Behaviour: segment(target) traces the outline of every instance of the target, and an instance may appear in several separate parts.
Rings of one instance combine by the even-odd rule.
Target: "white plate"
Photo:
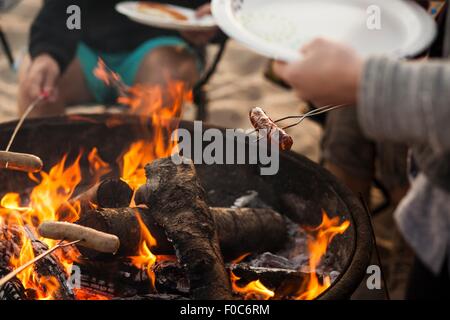
[[[351,46],[361,54],[365,56],[372,54],[386,54],[397,57],[410,57],[422,52],[430,45],[436,34],[436,24],[429,14],[419,6],[411,1],[397,0],[212,0],[212,10],[214,18],[221,29],[229,36],[237,40],[258,53],[268,57],[286,61],[292,61],[300,58],[299,49],[306,43],[319,36],[343,42]],[[379,7],[381,28],[368,27],[368,21],[373,22],[374,10]]]
[[[136,22],[155,27],[166,29],[178,30],[201,31],[211,30],[216,27],[215,19],[211,16],[206,16],[199,19],[195,17],[195,11],[190,9],[172,5],[166,5],[169,7],[177,11],[187,17],[187,20],[178,20],[173,18],[151,14],[138,9],[139,1],[128,1],[119,3],[116,6],[116,10],[120,13],[125,15],[132,20]]]

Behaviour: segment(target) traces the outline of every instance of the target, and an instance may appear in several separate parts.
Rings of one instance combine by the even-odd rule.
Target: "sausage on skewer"
[[[17,153],[4,151],[0,151],[0,168],[2,168],[27,172],[39,172],[42,168],[43,164],[41,159],[34,155],[22,153]]]
[[[291,136],[287,134],[284,130],[275,124],[270,117],[268,117],[264,111],[258,107],[254,107],[249,113],[250,120],[253,126],[257,131],[261,130],[265,130],[267,132],[267,136],[268,140],[272,139],[276,132],[278,137],[278,142],[281,150],[290,150],[293,144],[293,140]]]

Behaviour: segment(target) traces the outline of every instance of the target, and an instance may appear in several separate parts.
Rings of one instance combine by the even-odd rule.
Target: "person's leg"
[[[391,199],[391,203],[395,208],[406,194],[409,188],[409,182],[407,174],[407,167],[408,147],[402,144],[387,142],[380,142],[376,144],[377,154],[376,153],[377,162],[377,176],[379,180],[388,191]]]
[[[191,88],[199,78],[198,62],[196,56],[187,48],[180,46],[161,46],[150,51],[144,58],[141,63],[135,79],[135,83],[166,86],[169,81],[174,81],[174,80],[183,82],[187,88]]]
[[[355,107],[352,107],[330,112],[327,116],[324,135],[322,141],[322,160],[324,167],[332,173],[356,194],[362,193],[369,204],[370,202],[370,191],[375,171],[375,144],[364,136],[359,126]]]
[[[66,106],[71,105],[85,103],[93,101],[94,99],[86,84],[85,78],[78,59],[75,59],[68,67],[64,74],[62,75],[58,85],[58,98],[56,102],[49,103],[47,102],[43,102],[37,106],[30,115],[32,117],[39,117],[59,115],[64,114]],[[19,86],[18,109],[19,114],[21,115],[32,101],[30,101],[23,85],[29,67],[31,62],[30,58],[26,57],[23,62],[19,71]]]

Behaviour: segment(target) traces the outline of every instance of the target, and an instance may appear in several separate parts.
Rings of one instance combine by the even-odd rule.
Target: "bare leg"
[[[57,101],[52,103],[44,102],[39,105],[35,108],[30,116],[37,117],[60,115],[64,114],[66,106],[94,101],[94,99],[87,86],[79,61],[76,58],[68,67],[67,69],[60,79],[58,87],[58,96]],[[25,91],[23,84],[27,74],[31,61],[29,57],[26,57],[19,71],[19,86],[18,111],[21,116],[31,102]]]
[[[173,103],[173,97],[170,96],[167,86],[171,81],[180,81],[184,83],[186,90],[190,90],[198,79],[199,78],[199,74],[196,60],[194,55],[184,48],[180,47],[172,47],[168,46],[154,49],[145,57],[141,65],[135,81],[137,83],[162,86],[162,100],[164,106],[171,106]]]
[[[190,87],[192,87],[199,76],[194,55],[184,48],[167,46],[168,47],[160,47],[153,50],[145,57],[141,65],[138,73],[136,77],[136,83],[152,84],[157,85],[165,85],[170,80],[176,80],[185,82]]]

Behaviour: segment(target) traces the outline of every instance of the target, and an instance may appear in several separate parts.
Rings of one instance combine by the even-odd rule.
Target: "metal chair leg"
[[[223,39],[219,44],[219,49],[212,62],[211,66],[207,69],[203,75],[193,87],[194,101],[197,107],[196,120],[200,120],[202,121],[206,120],[208,114],[207,105],[207,97],[206,93],[203,88],[208,82],[212,76],[215,72],[220,61],[224,53],[226,46],[226,39]]]
[[[208,115],[207,101],[207,97],[205,92],[202,87],[193,92],[194,98],[193,96],[194,103],[197,107],[195,120],[205,121],[207,119]]]

